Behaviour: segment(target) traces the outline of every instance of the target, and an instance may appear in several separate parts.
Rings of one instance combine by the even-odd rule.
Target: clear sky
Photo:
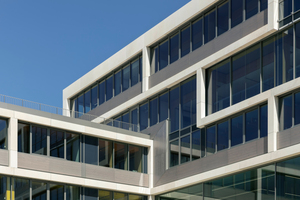
[[[55,106],[62,107],[62,90],[76,80],[105,60],[188,2],[189,0],[95,0],[0,0],[0,94],[11,96]]]

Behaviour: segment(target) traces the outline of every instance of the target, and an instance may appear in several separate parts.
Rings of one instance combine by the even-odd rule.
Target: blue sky
[[[190,1],[188,0],[116,0],[40,0],[0,0],[0,94],[6,95],[55,106],[62,107],[62,90],[76,80],[102,62],[178,9]]]

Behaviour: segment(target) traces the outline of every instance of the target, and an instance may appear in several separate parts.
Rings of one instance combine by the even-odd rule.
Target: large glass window
[[[195,131],[192,134],[192,160],[195,160],[200,158],[202,154],[201,153],[201,133],[200,129]]]
[[[39,127],[33,126],[32,126],[32,153],[44,155],[47,155],[47,130],[48,129]]]
[[[113,96],[113,76],[112,76],[106,79],[106,101],[110,100]]]
[[[80,200],[80,187],[67,185],[65,186],[66,188],[66,200]]]
[[[258,111],[257,109],[246,113],[245,116],[245,141],[253,140],[254,139],[258,138]]]
[[[225,149],[229,148],[228,147],[229,137],[229,128],[228,121],[218,124],[217,129],[217,150],[219,151]]]
[[[159,46],[159,70],[161,70],[167,66],[168,64],[168,54],[169,42],[167,41],[165,42]]]
[[[138,128],[138,108],[137,108],[131,111],[131,123],[133,126],[133,131],[139,131],[137,130]]]
[[[187,80],[187,81],[182,83],[180,90],[181,90],[181,95],[180,93],[181,99],[181,128],[184,128],[188,126],[196,123],[196,80],[195,78],[191,80]]]
[[[51,184],[50,185],[50,200],[63,200],[64,198],[64,187],[63,185]]]
[[[99,200],[112,200],[113,199],[112,194],[112,192],[103,190],[99,190]]]
[[[232,68],[232,104],[234,104],[251,97],[259,93],[260,91],[260,45],[255,45],[255,46],[243,52],[238,55],[233,57]]]
[[[229,27],[229,3],[227,2],[218,7],[217,12],[217,24],[218,36],[222,34],[227,31],[228,31]]]
[[[178,60],[179,56],[179,35],[177,34],[171,38],[170,39],[170,63],[172,63],[177,60]]]
[[[21,123],[18,123],[18,152],[30,153],[30,125]],[[5,144],[5,142],[1,142],[0,146],[1,146],[2,149],[2,143]],[[1,132],[3,132],[2,130],[0,133],[1,136]],[[0,123],[1,125],[1,121],[0,119]],[[4,132],[3,135],[5,135]]]
[[[158,99],[156,98],[152,100],[149,103],[150,109],[149,107],[150,111],[150,126],[152,126],[156,124],[158,120]]]
[[[293,109],[293,98],[292,94],[281,99],[281,103],[280,118],[281,130],[284,130],[292,127]]]
[[[141,131],[147,128],[148,126],[148,103],[145,104],[141,106],[140,107],[139,112],[140,110],[140,117],[139,121],[140,125],[140,131]]]
[[[121,91],[122,87],[121,89],[122,85],[122,70],[119,71],[114,74],[114,96],[118,95]]]
[[[212,126],[212,127],[206,129],[206,155],[210,155],[215,153],[216,145],[216,126]]]
[[[55,130],[50,130],[50,156],[61,158],[64,158],[64,132]]]
[[[30,187],[29,180],[25,179],[15,178],[13,180],[13,186],[14,192],[12,194],[12,199],[21,200],[29,200],[30,192]],[[2,198],[5,199],[7,198]],[[0,195],[1,197],[1,193]]]
[[[123,67],[122,74],[122,81],[123,79],[122,86],[122,91],[123,91],[127,90],[130,86],[130,65],[126,66],[124,69]]]
[[[170,91],[170,112],[171,128],[171,132],[173,132],[179,129],[179,96],[179,87],[176,88]]]
[[[185,28],[185,29],[181,31],[181,57],[182,57],[188,54],[189,52],[190,54],[190,27],[189,27]]]
[[[47,200],[47,183],[38,181],[32,181],[32,200]]]
[[[8,149],[7,142],[8,144],[7,137],[7,120],[1,119],[0,120],[0,149]]]
[[[170,167],[175,166],[179,164],[179,144],[178,140],[176,140],[170,143]]]
[[[190,140],[190,135],[188,135],[186,136],[181,138],[181,143],[180,147],[181,147],[180,151],[181,155],[181,163],[189,162],[190,160],[191,149],[190,145],[191,147]]]
[[[160,96],[159,97],[159,122],[166,120],[168,117],[169,100],[168,95],[170,94],[166,93]]]
[[[79,111],[78,116],[79,118],[84,112],[84,94],[82,94],[82,95],[78,97],[78,113]]]
[[[120,169],[126,170],[127,168],[127,145],[119,143],[116,143],[115,141],[114,146],[115,163],[115,168]]]
[[[268,5],[268,0],[260,0],[260,11],[262,11],[266,9],[267,9]]]
[[[230,62],[231,61],[227,60],[223,62],[208,70],[208,87],[207,98],[208,102],[207,107],[207,113],[210,114],[223,109],[229,106],[230,104]]]
[[[99,85],[99,105],[100,105],[105,102],[106,91],[105,88],[106,90],[105,81],[102,81]]]
[[[274,87],[274,76],[275,58],[275,46],[274,37],[271,38],[263,42],[263,47],[262,52],[263,50],[262,70],[262,76],[263,80],[262,85],[263,92],[264,91],[268,90]]]
[[[99,139],[99,165],[101,166],[108,167],[112,167],[112,143],[111,141],[107,141],[105,140]]]
[[[231,26],[232,28],[239,24],[243,21],[243,1],[239,0],[231,0]]]
[[[231,146],[234,146],[243,143],[243,116],[241,115],[237,117],[231,119]]]
[[[131,64],[131,86],[132,86],[138,83],[139,81],[139,60],[137,60],[132,63]]]
[[[142,172],[142,149],[141,147],[129,145],[129,171]]]
[[[98,95],[97,91],[98,93],[97,89],[98,91],[97,85],[95,86],[91,89],[91,110],[95,108],[96,108],[98,103],[97,102]]]
[[[204,42],[206,43],[210,41],[216,37],[216,11],[214,10],[209,13],[205,15],[204,20]]]
[[[295,78],[300,77],[300,23],[296,23],[298,24],[295,24]],[[299,3],[300,5],[300,0]]]
[[[89,89],[84,95],[84,113],[88,113],[90,111],[91,107],[91,92]]]
[[[89,136],[85,136],[85,163],[89,164],[98,165],[98,139],[94,137]]]
[[[261,139],[262,137],[266,137],[268,134],[268,106],[266,105],[262,106],[260,108],[260,135]]]
[[[72,161],[80,162],[80,136],[78,134],[68,133],[67,131],[66,136],[66,145],[67,143],[66,150],[66,159]]]
[[[88,188],[84,188],[84,190],[85,200],[98,200],[98,190],[96,189]]]
[[[198,20],[192,24],[192,49],[194,50],[200,47],[201,45],[202,47],[203,35],[203,20],[202,18]]]

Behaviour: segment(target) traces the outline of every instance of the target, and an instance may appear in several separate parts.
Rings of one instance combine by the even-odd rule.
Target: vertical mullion
[[[29,180],[29,200],[32,200],[32,180]]]
[[[112,149],[113,147],[112,152],[112,168],[115,168],[115,143],[116,142],[112,141]]]
[[[232,131],[231,122],[232,124],[231,118],[228,120],[228,149],[232,148],[231,147],[231,129]]]
[[[217,21],[218,15],[218,6],[216,6],[215,9],[215,37],[214,37],[215,39],[218,35],[218,19]]]
[[[261,133],[261,107],[263,106],[258,106],[258,138],[262,138],[260,137]]]
[[[189,134],[190,136],[190,161],[189,162],[193,161],[192,158],[192,132],[191,130]]]
[[[232,29],[231,28],[231,0],[228,0],[229,6],[228,7],[229,11],[228,14],[229,12],[228,23],[228,27],[229,25],[228,30]]]
[[[192,51],[192,24],[191,20],[189,24],[190,34],[190,54]]]
[[[168,60],[167,67],[170,63],[170,45],[171,47],[170,42],[170,37],[167,38],[168,46]]]
[[[181,57],[181,53],[182,49],[181,42],[181,36],[182,38],[181,34],[182,30],[181,32],[182,29],[179,29],[178,34],[179,37],[178,38],[179,42],[178,40],[178,48],[179,46],[178,51],[178,61]]]
[[[66,150],[67,152],[67,148],[66,145],[67,147],[66,137],[66,133],[64,130],[64,160],[68,159],[67,158],[67,153]]]
[[[178,139],[179,137],[178,142],[178,148],[179,146],[178,150],[178,154],[179,158],[178,159],[178,165],[182,164],[181,163],[181,141],[180,130],[179,132],[179,136]]]
[[[204,25],[205,18],[204,20],[205,16],[203,13],[202,18],[202,45],[201,45],[202,47],[205,43],[205,42],[204,38],[205,40],[204,35],[205,30],[203,29],[205,28]]]
[[[99,166],[99,152],[100,154],[99,149],[100,151],[99,142],[99,138],[94,138],[97,139],[97,166]]]
[[[242,0],[243,2],[243,21],[242,19],[243,23],[246,19],[246,0]]]
[[[47,146],[46,144],[47,148],[47,155],[49,158],[50,154],[50,130],[51,129],[47,128]]]
[[[232,81],[233,75],[232,76],[233,71],[232,73],[233,69],[233,58],[231,55],[230,60],[230,78],[229,76],[230,80],[230,107],[232,104],[232,83],[233,79]]]
[[[293,93],[292,96],[292,127],[294,127],[295,115],[295,104],[294,100],[295,96],[295,93]]]
[[[260,42],[260,93],[264,92],[263,91],[263,44],[264,43]]]
[[[296,64],[295,66],[296,62],[296,57],[295,59],[296,53],[295,54],[296,50],[296,32],[295,23],[293,26],[293,43],[292,41],[293,47],[293,79],[297,78],[296,77]]]
[[[258,14],[260,11],[260,4],[261,0],[258,0]]]
[[[245,136],[246,132],[246,112],[244,112],[243,115],[243,143],[242,143],[243,145],[246,141],[246,134]]]
[[[214,154],[219,150],[217,149],[218,147],[217,143],[218,139],[218,133],[217,135],[218,131],[218,124],[215,124],[215,150]]]

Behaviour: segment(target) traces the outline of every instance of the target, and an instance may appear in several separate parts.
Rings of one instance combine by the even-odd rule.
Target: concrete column
[[[278,30],[279,26],[278,24],[279,12],[278,14],[279,10],[279,1],[277,0],[268,0],[268,25],[270,29],[274,29]]]
[[[148,200],[155,200],[155,196],[151,195],[149,195],[148,198]]]
[[[152,141],[152,144],[148,151],[148,167],[149,183],[149,188],[153,188],[154,182],[153,177],[154,179],[154,145]]]
[[[277,134],[279,130],[279,125],[278,116],[279,112],[278,103],[278,97],[276,97],[272,94],[271,94],[268,99],[268,152],[272,152],[277,150]]]
[[[142,61],[143,59],[143,66],[142,70],[143,70],[142,74],[143,74],[142,88],[142,92],[144,92],[148,90],[149,88],[149,84],[150,68],[150,61],[151,57],[150,48],[148,47],[144,47],[143,50],[142,57],[143,55]]]
[[[201,68],[197,70],[197,76],[196,74],[197,84],[197,91],[196,89],[197,93],[197,127],[201,128],[203,127],[199,127],[199,125],[201,121],[201,119],[205,117],[205,103],[206,105],[205,96],[205,69],[201,69]]]
[[[258,169],[257,170],[257,200],[262,200],[262,169],[260,168]]]
[[[8,141],[9,159],[9,166],[17,168],[18,164],[17,150],[18,146],[17,144],[18,140],[18,120],[15,118],[11,117],[9,120],[8,125]]]

